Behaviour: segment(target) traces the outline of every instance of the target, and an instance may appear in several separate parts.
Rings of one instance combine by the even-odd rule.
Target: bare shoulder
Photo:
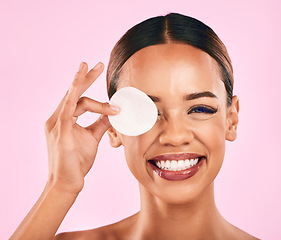
[[[61,233],[55,236],[54,240],[107,240],[111,240],[126,239],[127,235],[130,231],[129,230],[133,224],[135,220],[135,215],[118,222],[112,224],[97,228],[83,231],[67,232]]]
[[[55,236],[54,240],[84,240],[88,239],[97,240],[103,239],[107,240],[111,239],[106,236],[105,232],[101,231],[100,231],[97,229],[94,229],[90,230],[80,231],[68,232],[64,232],[59,234]]]
[[[235,239],[252,240],[260,240],[260,239],[253,236],[241,230],[240,230],[241,232],[237,234],[236,235]]]
[[[230,232],[229,230],[229,234],[228,239],[232,239],[234,240],[238,239],[249,240],[260,240],[260,239],[255,237],[244,231],[240,229],[235,226],[232,225],[232,228]]]
[[[243,232],[241,232],[237,234],[235,239],[239,239],[250,240],[260,240],[260,239],[253,236],[241,230]]]

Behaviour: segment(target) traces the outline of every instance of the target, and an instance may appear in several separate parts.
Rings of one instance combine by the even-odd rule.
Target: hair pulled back
[[[107,87],[109,100],[116,91],[118,83],[118,80],[124,64],[134,53],[146,47],[153,45],[169,43],[182,43],[187,44],[202,50],[207,53],[217,61],[221,74],[221,78],[224,83],[227,94],[227,103],[229,107],[232,103],[233,89],[233,70],[230,58],[226,48],[223,43],[212,29],[197,19],[176,13],[170,13],[166,15],[150,18],[136,25],[127,31],[116,44],[112,50],[107,71]]]

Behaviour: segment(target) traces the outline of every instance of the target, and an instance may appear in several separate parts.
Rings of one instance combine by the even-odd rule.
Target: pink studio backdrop
[[[281,201],[280,123],[281,119],[279,94],[281,85],[280,76],[281,32],[280,1],[269,0],[229,1],[222,0],[204,1],[193,0],[157,1],[146,0],[133,2],[128,0],[110,1],[57,1],[13,0],[0,2],[0,82],[1,141],[0,180],[1,197],[0,212],[0,239],[7,239],[16,228],[38,198],[47,180],[47,150],[44,131],[44,123],[53,112],[68,88],[81,61],[86,61],[91,68],[100,60],[107,66],[111,49],[117,41],[130,27],[147,18],[172,12],[177,12],[198,18],[214,29],[226,45],[233,62],[235,77],[235,92],[240,98],[241,107],[238,139],[232,143],[227,143],[227,151],[223,167],[216,180],[216,201],[219,209],[224,217],[238,227],[262,239],[281,239],[281,209],[279,205]],[[116,149],[111,148],[106,135],[101,143],[96,162],[86,178],[86,185],[60,227],[59,232],[93,228],[115,222],[137,212],[139,208],[138,184],[129,171],[125,162],[122,148]],[[105,72],[99,79],[84,95],[101,101],[107,101],[105,82]],[[84,127],[98,117],[93,114],[87,113],[78,120]]]

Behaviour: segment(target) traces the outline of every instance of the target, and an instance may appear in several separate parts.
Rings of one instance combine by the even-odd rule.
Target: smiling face
[[[157,122],[151,130],[139,136],[125,136],[111,128],[109,132],[111,144],[116,147],[123,144],[126,158],[130,170],[143,187],[151,194],[171,203],[181,203],[193,200],[211,186],[222,165],[225,151],[225,140],[234,140],[236,136],[238,101],[234,99],[232,107],[227,107],[225,86],[221,79],[217,62],[205,52],[185,44],[164,44],[146,47],[137,52],[124,64],[118,85],[118,89],[128,86],[135,87],[150,96],[157,106],[159,114]]]

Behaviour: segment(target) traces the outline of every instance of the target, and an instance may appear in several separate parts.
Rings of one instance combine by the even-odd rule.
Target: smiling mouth
[[[188,169],[196,165],[203,157],[197,157],[199,158],[180,160],[151,160],[154,165],[155,166],[162,170],[175,171],[180,171]]]
[[[183,180],[191,177],[197,173],[201,167],[204,159],[205,161],[207,157],[200,155],[196,154],[192,154],[184,153],[182,154],[169,154],[161,155],[149,160],[148,162],[149,162],[154,172],[161,177],[168,180]]]

